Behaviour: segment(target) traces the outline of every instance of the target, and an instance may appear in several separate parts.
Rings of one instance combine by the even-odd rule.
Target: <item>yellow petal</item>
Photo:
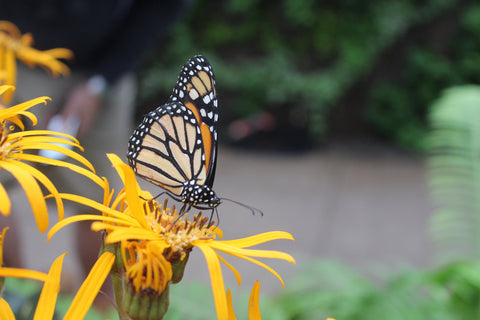
[[[216,309],[218,319],[227,319],[228,315],[228,311],[224,285],[223,278],[219,261],[216,254],[213,249],[205,245],[197,246],[203,253],[207,262],[208,268],[209,270],[212,288]]]
[[[294,258],[290,255],[286,253],[278,251],[268,250],[264,250],[244,249],[225,244],[224,241],[211,241],[210,246],[215,249],[219,250],[228,254],[245,255],[255,257],[271,258],[285,260],[291,263],[295,263]]]
[[[228,316],[228,320],[236,320],[236,319],[233,308],[232,298],[230,289],[228,289],[227,292],[227,298]]]
[[[10,172],[17,180],[21,185],[25,192],[32,208],[39,231],[43,232],[47,229],[48,225],[48,215],[46,203],[39,185],[30,172],[23,169],[15,163],[11,163],[10,161],[2,161],[1,166],[6,170]]]
[[[57,190],[53,183],[49,180],[47,176],[40,171],[33,167],[24,163],[16,161],[14,165],[28,172],[46,188],[52,195],[56,202],[57,207],[58,211],[59,220],[62,220],[64,216],[64,208],[63,203]],[[48,220],[47,223],[48,225]]]
[[[72,319],[83,319],[89,309],[110,271],[116,257],[111,252],[104,252],[98,259],[77,293],[73,301],[64,318],[65,320]]]
[[[14,91],[15,89],[15,87],[11,85],[1,85],[0,88],[0,95],[4,94],[6,91],[10,90]],[[0,113],[1,115],[1,110]]]
[[[7,216],[10,214],[11,208],[11,202],[5,189],[1,183],[0,184],[0,213],[5,216]]]
[[[5,51],[8,49],[4,46],[0,46],[0,71],[1,69],[0,76],[0,83],[5,85],[7,77],[7,73],[5,65]]]
[[[247,256],[235,255],[234,253],[234,256],[236,256],[240,258],[251,262],[260,266],[264,268],[270,272],[278,278],[282,285],[282,290],[285,287],[284,282],[280,275],[272,268],[265,264],[255,259],[251,258]]]
[[[107,217],[100,215],[78,215],[69,217],[60,221],[53,226],[49,231],[47,235],[47,241],[50,241],[51,237],[57,232],[65,226],[75,222],[82,221],[95,220],[108,221],[114,223],[136,223],[136,221],[119,220],[118,218]],[[109,214],[116,215],[121,215],[108,207],[103,207],[111,211]],[[84,198],[84,199],[89,200],[101,206],[103,206],[97,203],[92,200]],[[131,218],[127,216],[125,218]],[[76,196],[79,197],[81,196]]]
[[[6,50],[4,59],[5,59],[5,69],[7,73],[7,76],[5,82],[10,85],[15,85],[16,75],[16,60],[14,52],[11,50]],[[13,91],[7,91],[2,97],[3,102],[6,104],[10,103],[13,97]]]
[[[163,240],[163,237],[156,233],[150,230],[146,230],[141,227],[134,228],[136,227],[120,227],[116,228],[113,225],[109,232],[105,241],[109,243],[119,242],[123,240],[133,240],[137,239],[148,240]],[[95,228],[97,231],[102,229]]]
[[[30,135],[28,131],[21,132],[13,133],[9,135],[9,139],[14,139],[21,136],[24,139],[11,145],[15,146],[17,144],[24,146],[30,147],[39,144],[55,143],[69,145],[73,146],[77,146],[77,143],[74,142],[65,138],[42,134],[36,135]]]
[[[93,172],[86,169],[77,165],[64,161],[52,159],[36,155],[28,154],[22,153],[24,154],[18,154],[17,158],[20,160],[29,161],[46,164],[62,167],[66,168],[82,175],[88,178],[103,188],[105,182]]]
[[[255,250],[241,249],[223,245],[220,241],[211,241],[205,243],[204,246],[207,246],[213,249],[216,249],[236,257],[249,261],[262,267],[269,271],[279,279],[282,284],[282,288],[284,288],[284,284],[283,280],[277,272],[267,265],[255,259],[250,258],[249,256],[254,256],[268,258],[274,258],[286,260],[295,263],[295,260],[289,255],[282,252],[262,250]],[[196,240],[195,243],[191,242],[198,247],[201,241]]]
[[[32,134],[30,131],[16,132],[9,135],[13,138],[22,137],[26,139],[27,136],[29,140],[24,140],[23,143],[28,144],[43,143],[47,142],[56,143],[66,144],[77,147],[78,143],[67,137],[58,137],[55,135],[48,133],[48,134],[42,130],[35,130],[39,134]],[[50,131],[53,132],[55,131]]]
[[[95,172],[93,165],[84,157],[75,151],[67,148],[61,145],[56,144],[52,143],[39,143],[34,145],[27,144],[23,144],[23,150],[39,150],[37,149],[50,150],[55,151],[75,160],[82,164],[93,172]],[[40,157],[44,159],[46,157]],[[37,162],[41,162],[38,159]],[[24,139],[24,143],[25,141],[27,139]]]
[[[124,185],[125,183],[125,179],[124,172],[120,169],[120,165],[125,163],[118,157],[118,155],[111,153],[107,153],[106,155],[107,157],[110,161],[117,172],[123,183]]]
[[[236,247],[242,248],[254,246],[260,244],[274,240],[283,239],[294,240],[293,236],[290,233],[281,231],[272,231],[244,238],[232,240],[225,240],[221,242]]]
[[[64,48],[53,48],[55,49],[51,49],[43,51],[43,53],[54,57],[58,59],[64,59],[68,60],[73,58],[74,56],[73,52],[71,50]]]
[[[261,316],[259,304],[259,300],[260,282],[257,280],[254,285],[250,296],[249,303],[249,320],[261,320]]]
[[[21,132],[15,132],[8,135],[15,138],[19,137],[34,136],[52,136],[63,137],[74,142],[76,147],[81,148],[80,144],[79,146],[79,141],[74,137],[68,134],[54,131],[46,130],[27,130],[29,131]]]
[[[47,280],[46,280],[40,295],[34,317],[34,320],[48,319],[52,319],[55,309],[56,301],[60,287],[60,283],[62,267],[64,258],[67,253],[60,256],[53,262],[49,271]]]
[[[238,285],[241,285],[242,280],[240,274],[235,268],[219,255],[217,255],[217,256],[221,262],[225,264],[234,274],[236,277],[236,278]]]
[[[47,274],[37,271],[25,269],[15,268],[0,267],[0,277],[11,277],[20,278],[31,279],[41,281],[46,281],[48,277]]]
[[[23,111],[41,103],[46,104],[47,100],[50,100],[50,98],[45,96],[41,97],[40,97],[33,99],[27,101],[8,108],[9,109],[2,110],[4,111],[6,115],[16,115],[18,112]],[[36,125],[36,122],[34,122],[33,125]]]
[[[24,130],[24,125],[20,117],[16,116],[12,116],[12,117],[5,118],[4,120],[11,121],[13,123],[22,130]],[[3,119],[1,116],[0,117],[0,119]]]
[[[141,201],[140,194],[139,196],[138,190],[139,190],[135,175],[131,167],[123,163],[118,165],[123,172],[125,177],[125,182],[124,180],[126,190],[127,200],[130,211],[135,218],[144,228],[148,228],[148,224],[146,221],[144,211],[140,201]]]
[[[49,51],[40,51],[36,49],[24,44],[23,46],[19,46],[16,50],[16,55],[17,59],[22,61],[26,64],[31,67],[37,65],[52,73],[55,76],[62,74],[68,74],[70,70],[65,64],[57,60],[56,61],[56,57],[49,54]],[[27,44],[30,41],[26,40]]]
[[[14,314],[9,305],[4,299],[0,297],[0,319],[5,320],[15,320],[15,318]]]
[[[6,81],[10,84],[15,86],[16,82],[17,71],[16,64],[16,60],[14,52],[10,51],[8,51],[7,56],[8,56],[7,61],[8,64],[7,69],[7,74],[8,80]],[[12,98],[13,97],[13,93],[11,90],[10,92],[6,92],[6,95],[12,94]]]
[[[3,250],[6,231],[10,228],[6,227],[4,227],[0,236],[0,266],[3,266]]]
[[[107,156],[111,162],[113,166],[117,172],[122,181],[125,186],[126,184],[126,180],[125,176],[124,171],[121,166],[126,164],[118,157],[118,155],[111,153],[107,153]],[[136,183],[135,182],[139,195],[144,199],[148,199],[152,198],[151,194],[147,191],[141,190],[140,186]]]
[[[95,201],[88,198],[72,194],[62,193],[61,192],[60,196],[64,199],[76,202],[85,205],[102,212],[106,214],[128,222],[135,226],[139,225],[137,221],[133,218],[128,215],[113,209]]]

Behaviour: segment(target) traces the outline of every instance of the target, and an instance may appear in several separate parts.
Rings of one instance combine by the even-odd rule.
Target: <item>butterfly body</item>
[[[220,200],[212,189],[216,167],[217,143],[218,101],[216,95],[214,74],[210,63],[202,56],[195,56],[188,61],[182,69],[174,89],[167,103],[146,114],[142,122],[134,132],[129,141],[127,157],[130,165],[138,175],[163,188],[175,199],[182,202],[188,207],[192,206],[201,209],[212,209],[220,205]]]

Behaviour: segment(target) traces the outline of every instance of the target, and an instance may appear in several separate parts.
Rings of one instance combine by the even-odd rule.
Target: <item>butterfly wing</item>
[[[147,114],[130,139],[127,157],[131,166],[138,175],[153,183],[162,187],[174,195],[180,197],[188,181],[194,181],[199,185],[206,184],[207,170],[205,159],[205,151],[202,136],[201,128],[194,113],[180,102],[170,102]]]
[[[204,56],[198,55],[189,60],[183,67],[180,73],[175,87],[169,100],[172,103],[180,101],[184,105],[193,113],[199,126],[203,143],[204,157],[207,174],[205,184],[211,188],[213,184],[215,174],[217,153],[217,145],[218,141],[217,134],[218,110],[218,103],[215,84],[215,79],[212,67],[208,61]]]

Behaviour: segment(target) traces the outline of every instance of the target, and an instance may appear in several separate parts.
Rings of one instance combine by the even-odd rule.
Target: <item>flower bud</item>
[[[136,291],[134,285],[130,282],[128,282],[125,294],[125,310],[132,320],[162,320],[168,310],[169,302],[169,283],[165,288],[164,292],[158,293],[154,290],[149,288]]]

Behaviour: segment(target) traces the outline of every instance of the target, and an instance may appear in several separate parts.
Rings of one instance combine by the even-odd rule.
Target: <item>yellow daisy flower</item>
[[[230,268],[236,276],[240,285],[241,277],[238,271],[219,254],[222,253],[241,258],[263,267],[279,278],[283,286],[283,281],[276,271],[254,258],[273,258],[295,263],[294,259],[286,253],[275,251],[250,249],[250,247],[277,239],[295,240],[289,233],[277,231],[265,233],[241,239],[222,241],[222,231],[208,222],[208,218],[202,217],[201,213],[189,218],[187,214],[180,216],[177,210],[166,208],[166,202],[163,207],[154,200],[144,200],[152,199],[149,193],[141,190],[132,169],[115,155],[109,153],[108,157],[116,169],[125,186],[111,205],[100,204],[81,196],[69,194],[61,194],[62,198],[84,204],[101,211],[104,215],[79,215],[67,218],[53,226],[48,235],[48,239],[60,229],[73,222],[89,220],[97,220],[92,225],[92,229],[97,231],[106,230],[105,243],[121,243],[124,263],[127,270],[127,280],[135,285],[135,289],[148,288],[150,291],[168,289],[168,263],[172,267],[171,284],[180,281],[190,251],[197,246],[204,254],[209,270],[218,319],[228,319],[229,312],[220,262]],[[112,197],[110,193],[105,198],[109,204]],[[143,250],[141,252],[129,251],[134,248]],[[159,258],[159,252],[162,252],[163,259]],[[134,265],[134,272],[128,270]],[[127,261],[134,256],[133,262]],[[155,263],[162,267],[154,267]],[[160,295],[162,291],[156,291]]]
[[[70,59],[74,56],[70,50],[63,48],[59,48],[43,51],[32,48],[33,43],[33,39],[32,35],[28,33],[22,35],[18,28],[13,23],[6,21],[0,21],[0,85],[15,85],[16,81],[16,59],[20,60],[30,67],[39,66],[50,72],[55,76],[60,75],[65,75],[69,73],[69,68],[63,63],[57,59]],[[2,97],[4,103],[9,103],[13,96],[11,91]]]
[[[60,289],[60,284],[63,261],[66,254],[63,254],[55,260],[47,274],[40,272],[26,269],[1,267],[1,259],[0,262],[0,277],[12,277],[30,279],[45,282],[38,301],[33,320],[41,320],[52,319],[54,314],[57,297]],[[65,316],[64,319],[83,319],[90,307],[102,284],[107,276],[115,257],[112,253],[105,252],[98,260],[92,269],[76,295]],[[0,319],[5,320],[15,320],[15,317],[7,301],[0,297]],[[3,243],[6,227],[0,236],[0,258],[3,247]]]
[[[46,104],[48,97],[39,97],[0,111],[0,170],[5,170],[16,178],[26,193],[34,214],[40,232],[44,232],[48,226],[48,218],[46,202],[40,184],[47,189],[55,200],[58,208],[59,219],[63,219],[64,212],[62,201],[56,188],[50,180],[40,171],[23,161],[34,162],[68,168],[89,178],[103,187],[103,180],[96,176],[94,169],[90,162],[76,152],[58,144],[67,144],[83,150],[75,138],[67,134],[44,130],[34,130],[24,131],[24,126],[19,117],[23,116],[31,120],[35,127],[37,120],[34,114],[27,110],[36,105],[42,103]],[[40,149],[57,151],[79,162],[82,166],[33,154],[25,151],[35,151]],[[5,188],[0,184],[0,214],[10,215],[11,203]],[[13,86],[0,86],[0,96],[6,92],[14,90]]]

